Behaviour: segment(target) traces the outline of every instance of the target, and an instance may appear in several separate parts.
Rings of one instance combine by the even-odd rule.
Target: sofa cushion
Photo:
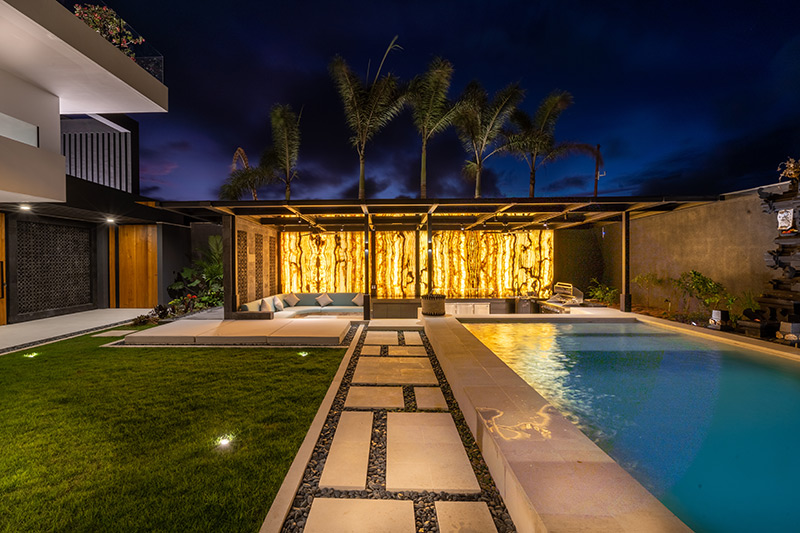
[[[295,307],[293,306],[297,305],[300,300],[296,294],[295,293],[291,293],[284,297],[284,299],[285,303],[289,305],[291,307]]]
[[[322,294],[320,293],[298,293],[299,302],[295,305],[304,306],[319,306],[315,299]]]
[[[323,293],[315,299],[320,306],[324,307],[331,304],[333,301],[328,295],[327,293]]]
[[[351,300],[352,303],[357,306],[363,306],[364,302],[364,298],[363,293],[357,293]]]
[[[266,298],[261,300],[260,311],[263,312],[274,312],[275,310],[272,299],[270,298]]]
[[[276,296],[273,297],[273,306],[276,312],[277,311],[282,311],[284,310],[284,306],[283,302],[280,297],[276,295]]]
[[[250,302],[241,305],[238,311],[255,312],[259,312],[260,308],[261,300]]]

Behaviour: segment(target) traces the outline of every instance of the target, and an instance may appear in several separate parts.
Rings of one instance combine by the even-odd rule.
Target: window
[[[0,113],[0,136],[24,143],[34,147],[39,147],[39,128],[36,126],[2,113]]]

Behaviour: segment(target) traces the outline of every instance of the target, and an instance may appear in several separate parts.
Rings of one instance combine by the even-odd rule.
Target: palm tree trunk
[[[536,170],[535,166],[531,166],[530,174],[529,195],[530,198],[533,198],[535,194],[535,186],[536,174]]]
[[[475,180],[475,198],[481,198],[481,180],[482,162],[478,162],[477,164]]]
[[[254,201],[258,200],[257,196],[257,192],[255,188],[252,188],[251,190],[252,196]]]
[[[427,195],[427,187],[426,164],[426,142],[423,138],[422,144],[421,159],[420,191],[420,198],[425,199]]]
[[[363,155],[359,155],[360,172],[359,179],[359,200],[365,199],[365,160]]]
[[[290,182],[287,180],[285,184],[285,198],[287,202],[290,201]]]

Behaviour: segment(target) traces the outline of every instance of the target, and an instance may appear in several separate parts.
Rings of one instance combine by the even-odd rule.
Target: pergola
[[[159,207],[203,220],[224,224],[237,216],[255,223],[276,228],[279,232],[310,232],[315,233],[364,232],[365,254],[365,287],[370,287],[369,255],[375,232],[394,231],[413,231],[417,240],[427,238],[430,261],[432,233],[438,231],[475,231],[507,233],[547,229],[551,230],[586,229],[599,224],[621,222],[622,254],[621,309],[630,310],[629,250],[630,220],[678,210],[718,201],[720,197],[560,197],[552,198],[433,199],[302,200],[282,201],[228,201],[160,202]],[[432,269],[428,269],[428,286],[431,286]]]

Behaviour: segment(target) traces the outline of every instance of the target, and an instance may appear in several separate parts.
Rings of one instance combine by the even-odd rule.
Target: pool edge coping
[[[644,523],[665,531],[692,531],[617,463],[554,408],[454,317],[425,317],[425,331],[445,373],[455,396],[518,530],[522,532],[545,532],[550,528],[564,530],[598,527],[598,520],[622,532],[640,532]],[[526,396],[521,403],[542,405],[538,411],[530,413],[532,421],[543,412],[557,422],[558,429],[570,444],[578,443],[587,450],[585,457],[575,450],[561,450],[573,458],[550,461],[536,460],[534,454],[550,453],[558,456],[559,446],[550,447],[531,441],[526,457],[516,450],[510,459],[512,445],[498,435],[495,422],[490,426],[482,412],[495,409],[503,415],[503,409],[519,401],[519,396],[513,401],[506,393],[510,388]],[[541,494],[532,494],[533,490],[526,487],[520,476],[538,468],[546,474],[556,471],[569,473],[571,487],[560,486],[561,490],[572,490],[575,496],[600,495],[609,503],[607,512],[588,513],[585,505],[582,512],[553,512],[554,503]],[[494,406],[478,404],[475,393],[480,388],[493,395]],[[561,495],[562,509],[580,507],[573,498]],[[487,383],[479,387],[471,386],[468,381]],[[609,496],[609,485],[613,485],[613,495]],[[603,509],[604,505],[595,503],[594,507]],[[609,322],[597,318],[594,322]]]

